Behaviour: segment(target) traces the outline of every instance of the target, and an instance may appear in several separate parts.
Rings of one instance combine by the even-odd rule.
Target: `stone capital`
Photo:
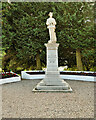
[[[50,43],[44,44],[47,48],[48,49],[52,50],[53,48],[53,50],[58,49],[59,43],[57,43],[53,42],[55,43]]]

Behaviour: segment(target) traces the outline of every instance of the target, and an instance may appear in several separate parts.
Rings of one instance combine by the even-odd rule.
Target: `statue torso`
[[[53,26],[56,25],[56,22],[54,18],[48,18],[46,23],[48,26],[53,25]]]

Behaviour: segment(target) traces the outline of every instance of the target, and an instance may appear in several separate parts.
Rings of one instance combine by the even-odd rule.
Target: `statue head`
[[[49,14],[50,17],[47,19],[46,23],[49,27],[51,25],[52,26],[56,25],[56,22],[54,18],[52,18],[53,14],[51,11]]]
[[[52,18],[53,14],[54,13],[50,12],[49,13],[50,18]]]

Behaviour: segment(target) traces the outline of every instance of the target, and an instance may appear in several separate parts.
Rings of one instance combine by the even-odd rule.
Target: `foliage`
[[[2,29],[3,49],[6,53],[5,57],[3,59],[4,63],[3,65],[5,69],[17,69],[19,65],[23,69],[36,69],[36,55],[40,53],[40,57],[42,66],[46,66],[45,52],[46,50],[44,44],[45,42],[46,44],[49,39],[48,30],[46,27],[46,21],[48,17],[48,14],[51,10],[54,14],[54,18],[55,18],[57,23],[56,28],[57,40],[60,44],[59,49],[59,65],[65,65],[65,60],[69,61],[68,62],[67,64],[70,68],[71,67],[77,64],[76,63],[75,52],[77,48],[81,49],[82,53],[82,57],[83,63],[86,66],[90,65],[91,66],[92,66],[94,62],[93,58],[94,54],[94,41],[95,43],[94,36],[94,32],[93,7],[93,3],[75,2],[64,2],[60,3],[50,2],[40,2],[36,3],[24,2],[14,2],[10,4],[6,3],[2,4],[3,8],[2,11],[3,16],[2,17],[3,20],[2,25]],[[85,64],[85,60],[86,62],[88,64]],[[87,53],[86,55],[86,51],[88,51]]]

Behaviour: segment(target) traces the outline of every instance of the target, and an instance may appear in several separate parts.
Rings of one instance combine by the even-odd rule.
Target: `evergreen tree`
[[[35,69],[33,66],[36,66],[36,69],[42,69],[40,67],[46,65],[45,54],[46,52],[44,44],[45,42],[46,44],[49,39],[49,35],[48,30],[46,25],[46,21],[48,17],[48,14],[50,11],[53,12],[53,16],[56,20],[57,23],[56,28],[56,32],[57,40],[60,44],[59,49],[59,65],[63,65],[66,63],[63,61],[67,60],[68,62],[69,67],[73,67],[76,63],[77,65],[78,70],[83,70],[83,65],[87,66],[89,65],[85,64],[84,58],[86,58],[86,63],[90,64],[94,61],[92,57],[91,58],[90,63],[88,63],[89,61],[89,57],[94,55],[94,46],[93,48],[94,42],[94,32],[93,7],[93,3],[73,2],[67,2],[57,3],[53,2],[47,3],[48,2],[31,3],[25,2],[19,3],[21,2],[15,3],[15,2],[10,4],[6,3],[3,3],[3,11],[2,9],[3,17],[2,15],[3,21],[2,26],[3,26],[2,30],[3,36],[2,35],[3,43],[3,48],[6,53],[5,57],[4,58],[4,65],[9,67],[10,68],[15,68],[21,65],[24,69],[27,68]],[[89,54],[86,54],[86,50],[87,52]],[[82,62],[83,59],[83,64]]]

